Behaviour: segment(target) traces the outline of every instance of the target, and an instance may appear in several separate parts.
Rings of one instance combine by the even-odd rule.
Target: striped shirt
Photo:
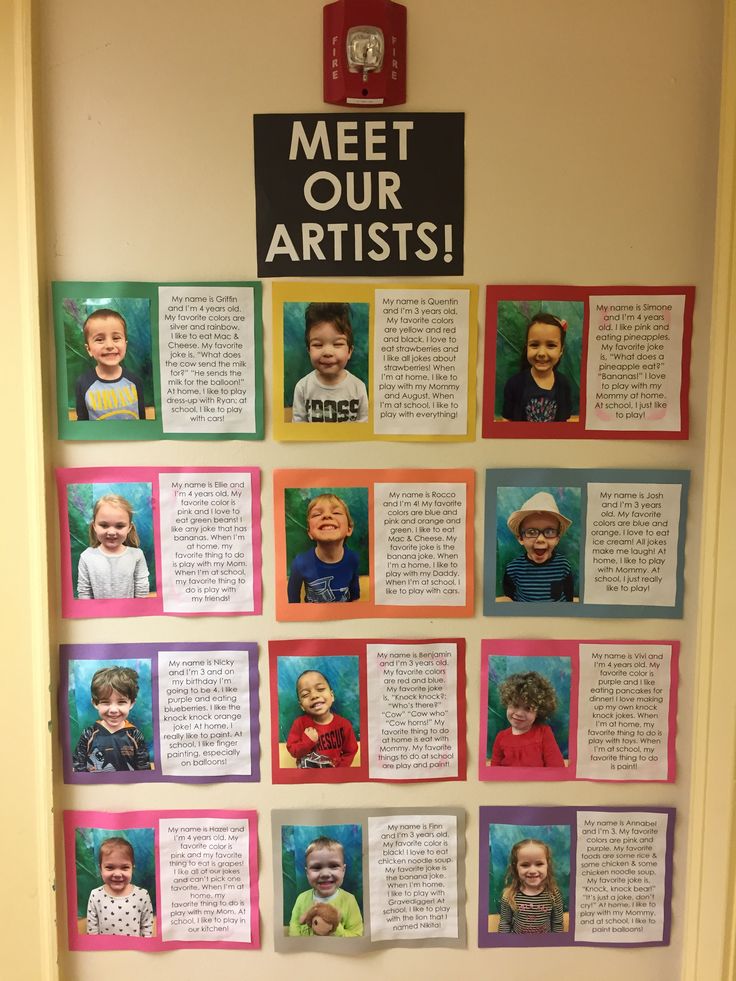
[[[563,932],[564,928],[562,899],[559,891],[551,892],[547,889],[539,895],[526,895],[518,890],[515,897],[517,909],[513,909],[503,897],[499,902],[499,933],[532,934]]]
[[[516,602],[572,602],[574,589],[572,572],[568,559],[556,552],[547,562],[538,565],[528,559],[525,554],[510,561],[505,570],[503,584],[504,594]]]

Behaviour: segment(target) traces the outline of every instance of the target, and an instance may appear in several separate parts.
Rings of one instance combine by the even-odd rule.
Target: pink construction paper
[[[183,809],[179,810],[160,810],[116,812],[98,811],[65,811],[63,815],[66,882],[68,940],[70,950],[115,950],[128,949],[156,951],[184,948],[260,949],[258,869],[257,812],[253,810],[218,809],[214,810]],[[249,837],[250,942],[212,941],[165,941],[161,939],[160,912],[155,912],[156,936],[151,938],[116,936],[91,936],[79,933],[77,927],[77,896],[75,850],[75,833],[78,828],[100,828],[113,831],[131,828],[153,828],[155,841],[157,906],[160,905],[161,889],[158,832],[159,821],[166,818],[222,818],[248,821]]]

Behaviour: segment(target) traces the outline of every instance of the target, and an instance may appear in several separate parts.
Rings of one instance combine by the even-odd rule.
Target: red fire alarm
[[[403,104],[406,100],[406,7],[391,0],[337,0],[323,8],[324,42],[324,100],[329,103],[346,106],[387,106]]]

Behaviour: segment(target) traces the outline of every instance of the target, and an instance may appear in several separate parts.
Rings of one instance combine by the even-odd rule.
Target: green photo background
[[[97,721],[100,716],[91,701],[90,685],[93,676],[98,670],[115,666],[134,669],[139,675],[139,692],[133,708],[128,717],[128,721],[139,728],[144,734],[151,762],[155,762],[154,758],[151,661],[147,659],[90,660],[84,659],[69,661],[69,680],[68,703],[70,734],[70,750],[73,752],[83,730]]]
[[[152,358],[151,305],[148,298],[109,297],[105,298],[65,298],[62,303],[63,313],[64,350],[67,385],[67,403],[69,409],[75,409],[75,384],[78,377],[96,364],[86,351],[82,324],[90,314],[99,309],[109,309],[121,314],[125,319],[127,327],[127,347],[124,365],[142,380],[146,407],[154,407]]]
[[[511,849],[516,842],[529,838],[537,839],[546,843],[551,851],[555,878],[563,899],[563,910],[569,911],[570,863],[571,834],[569,825],[517,825],[491,824],[489,828],[490,870],[489,895],[489,913],[494,914],[499,912],[498,906],[504,887],[504,882]]]
[[[520,300],[516,301],[497,301],[496,374],[494,413],[496,418],[501,419],[504,387],[509,378],[521,370],[527,327],[531,318],[541,311],[566,320],[568,325],[562,356],[555,371],[564,375],[570,383],[573,415],[579,415],[580,403],[580,381],[584,312],[584,303],[577,301]]]
[[[133,519],[148,566],[150,592],[156,592],[156,567],[154,543],[152,500],[152,484],[143,482],[72,484],[67,485],[67,507],[69,524],[72,584],[74,598],[78,597],[77,586],[78,566],[80,554],[89,546],[89,527],[92,517],[94,504],[102,495],[113,494],[120,495],[129,501],[135,511]]]
[[[294,905],[299,894],[310,888],[305,873],[305,850],[316,837],[324,836],[340,842],[343,846],[346,866],[346,874],[341,888],[354,895],[363,916],[362,826],[355,824],[325,825],[324,826],[284,825],[281,830],[282,856],[283,910],[283,923],[288,926]]]
[[[357,739],[360,739],[359,657],[350,655],[325,657],[278,657],[277,662],[278,706],[278,742],[285,742],[294,720],[304,714],[296,694],[296,680],[304,671],[318,671],[326,677],[336,698],[331,710],[348,719],[352,725]]]
[[[570,696],[571,662],[569,657],[545,656],[531,657],[521,656],[489,655],[488,662],[487,743],[486,748],[487,758],[490,759],[494,740],[499,732],[509,727],[505,709],[499,695],[499,685],[511,675],[534,671],[546,678],[554,687],[557,697],[557,707],[552,716],[545,720],[552,730],[564,758],[569,759]]]
[[[368,504],[368,489],[363,487],[317,487],[315,488],[286,488],[284,505],[285,509],[285,524],[287,576],[290,570],[292,561],[296,555],[314,548],[314,543],[307,534],[307,508],[310,501],[321,494],[333,494],[339,497],[347,504],[354,523],[352,535],[346,541],[347,547],[359,554],[359,575],[369,575]]]
[[[528,487],[499,487],[497,488],[496,521],[497,547],[496,570],[496,597],[503,596],[503,579],[505,568],[511,560],[523,554],[523,548],[507,526],[507,520],[511,513],[520,509],[525,502],[538,492],[545,491],[551,493],[557,503],[560,513],[571,519],[572,524],[562,537],[556,549],[557,553],[564,555],[570,563],[574,580],[574,595],[579,596],[580,571],[581,495],[581,488],[536,486]]]
[[[297,382],[313,370],[305,342],[305,312],[310,303],[315,301],[307,302],[284,302],[283,308],[284,397],[284,408],[292,407],[294,389]],[[370,308],[368,303],[350,303],[350,317],[353,333],[354,348],[346,369],[360,379],[369,387],[369,328]],[[333,302],[348,302],[342,300]]]
[[[103,841],[112,837],[122,837],[132,845],[135,857],[135,866],[132,881],[134,885],[145,888],[149,892],[155,914],[157,906],[156,897],[154,836],[154,828],[136,828],[120,830],[95,828],[77,828],[75,835],[75,852],[77,883],[77,917],[86,917],[88,900],[92,890],[102,885],[99,867],[99,848]]]

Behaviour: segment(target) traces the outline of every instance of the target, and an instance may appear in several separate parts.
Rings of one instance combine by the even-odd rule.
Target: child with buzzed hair
[[[339,921],[329,935],[341,937],[351,937],[362,936],[364,931],[363,919],[356,898],[341,887],[346,873],[346,865],[343,845],[337,840],[324,836],[318,836],[308,845],[305,852],[305,872],[310,888],[298,895],[291,914],[289,926],[289,936],[327,935],[318,924],[316,932],[314,926],[315,918],[320,918],[320,907],[326,903],[334,906],[339,914]]]
[[[146,420],[143,382],[122,364],[127,351],[127,325],[123,315],[111,309],[97,309],[88,316],[83,326],[85,349],[96,364],[77,378],[75,385],[76,417],[81,421],[131,421]]]
[[[83,730],[72,757],[73,772],[99,772],[149,770],[151,766],[144,733],[128,720],[128,716],[134,705],[139,691],[139,675],[134,669],[116,665],[98,670],[93,676],[91,684],[91,700],[100,717],[96,722]]]

